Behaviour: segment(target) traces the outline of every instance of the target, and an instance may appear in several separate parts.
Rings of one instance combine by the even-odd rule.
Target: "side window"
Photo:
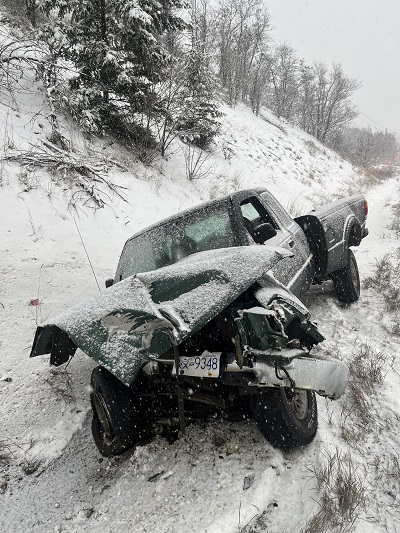
[[[261,204],[257,198],[253,197],[241,203],[240,207],[243,218],[244,224],[246,228],[248,235],[250,243],[255,242],[254,235],[254,230],[261,224],[267,223],[271,224],[273,228],[278,229],[278,226],[273,218],[269,214]]]

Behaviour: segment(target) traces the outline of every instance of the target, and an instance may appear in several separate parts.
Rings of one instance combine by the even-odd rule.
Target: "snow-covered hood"
[[[31,356],[57,352],[58,362],[63,362],[62,350],[71,355],[77,346],[93,359],[103,365],[126,384],[131,384],[144,364],[160,357],[175,344],[179,344],[197,332],[282,259],[293,254],[284,249],[265,246],[253,246],[212,250],[194,254],[177,263],[154,271],[136,275],[119,282],[87,302],[74,306],[68,311],[38,328],[32,349]],[[61,342],[56,342],[56,333],[60,330],[66,334]]]

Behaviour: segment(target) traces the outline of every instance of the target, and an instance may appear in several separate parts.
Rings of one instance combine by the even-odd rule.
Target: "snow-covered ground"
[[[398,338],[391,333],[389,316],[382,296],[372,289],[364,289],[358,302],[348,307],[338,302],[330,285],[312,288],[305,302],[327,340],[318,348],[350,362],[363,347],[379,357],[387,377],[368,397],[363,417],[355,410],[350,392],[335,403],[319,399],[319,429],[312,445],[288,453],[277,450],[262,438],[253,421],[231,422],[216,420],[191,425],[184,436],[172,445],[160,437],[117,458],[102,459],[90,435],[89,375],[95,364],[82,353],[77,353],[66,370],[49,368],[48,357],[28,359],[36,325],[99,292],[81,241],[80,233],[102,290],[105,279],[113,276],[124,241],[134,232],[159,219],[211,197],[249,186],[267,186],[295,216],[325,201],[357,191],[358,178],[349,164],[308,136],[265,111],[258,118],[242,105],[234,109],[224,107],[223,132],[212,155],[203,163],[203,179],[187,180],[183,147],[176,144],[167,160],[159,159],[147,167],[137,162],[123,149],[105,140],[86,140],[70,123],[61,121],[61,129],[74,148],[92,162],[124,198],[100,182],[97,193],[105,205],[97,209],[68,175],[31,165],[25,167],[4,160],[2,156],[28,150],[39,152],[51,130],[47,118],[49,111],[40,88],[27,79],[25,93],[0,101],[0,248],[2,252],[0,266],[0,531],[10,533],[32,532],[173,533],[299,532],[319,510],[322,494],[314,474],[335,457],[354,467],[353,478],[366,502],[346,518],[350,532],[400,532],[400,408],[398,394],[400,386]],[[393,216],[390,207],[398,202],[400,177],[383,182],[367,191],[370,209],[368,238],[355,251],[362,279],[373,274],[378,260],[399,248],[397,233],[387,228]],[[332,528],[311,531],[340,531]]]

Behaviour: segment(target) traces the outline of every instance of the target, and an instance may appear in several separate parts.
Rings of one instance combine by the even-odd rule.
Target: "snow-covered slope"
[[[336,403],[319,400],[320,422],[316,440],[307,448],[285,453],[273,448],[262,438],[252,421],[230,422],[215,420],[190,426],[185,436],[170,446],[162,437],[112,460],[99,457],[90,433],[89,379],[94,363],[79,352],[66,369],[50,369],[47,357],[28,359],[36,324],[95,294],[98,289],[81,240],[81,235],[102,290],[104,280],[113,275],[124,241],[134,232],[163,217],[211,197],[251,186],[267,186],[293,214],[308,211],[312,206],[355,190],[356,175],[349,164],[305,134],[265,111],[257,118],[244,105],[233,109],[224,106],[223,131],[212,154],[203,163],[201,179],[187,180],[188,153],[176,142],[167,160],[157,159],[147,167],[110,140],[85,139],[67,120],[60,120],[60,128],[78,158],[96,169],[105,182],[96,182],[94,192],[102,207],[95,204],[70,170],[39,167],[40,154],[54,154],[54,148],[43,145],[51,133],[50,112],[40,88],[28,77],[22,92],[0,102],[0,182],[0,329],[0,532],[155,532],[159,533],[207,532],[211,533],[300,531],[318,510],[321,496],[314,473],[336,454],[345,465],[348,453],[367,502],[346,519],[354,532],[400,531],[399,502],[399,460],[400,428],[398,391],[400,384],[397,339],[390,331],[383,301],[372,289],[364,290],[360,301],[348,308],[338,303],[330,286],[312,288],[306,302],[326,339],[320,349],[351,362],[363,344],[386,356],[380,361],[388,375],[367,400],[365,419],[355,415],[350,393]],[[397,234],[387,228],[392,216],[389,207],[399,195],[397,178],[368,191],[371,213],[368,224],[371,234],[356,251],[362,278],[374,273],[376,260],[398,248]],[[2,157],[34,151],[35,161],[23,167]]]

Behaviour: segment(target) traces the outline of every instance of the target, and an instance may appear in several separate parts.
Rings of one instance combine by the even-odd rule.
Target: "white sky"
[[[271,0],[266,1],[272,20],[273,31],[272,36],[275,42],[287,41],[308,64],[316,60],[321,60],[327,63],[340,62],[347,76],[357,79],[363,83],[354,96],[354,102],[362,114],[358,120],[359,126],[367,126],[394,131],[400,138],[400,0]]]

